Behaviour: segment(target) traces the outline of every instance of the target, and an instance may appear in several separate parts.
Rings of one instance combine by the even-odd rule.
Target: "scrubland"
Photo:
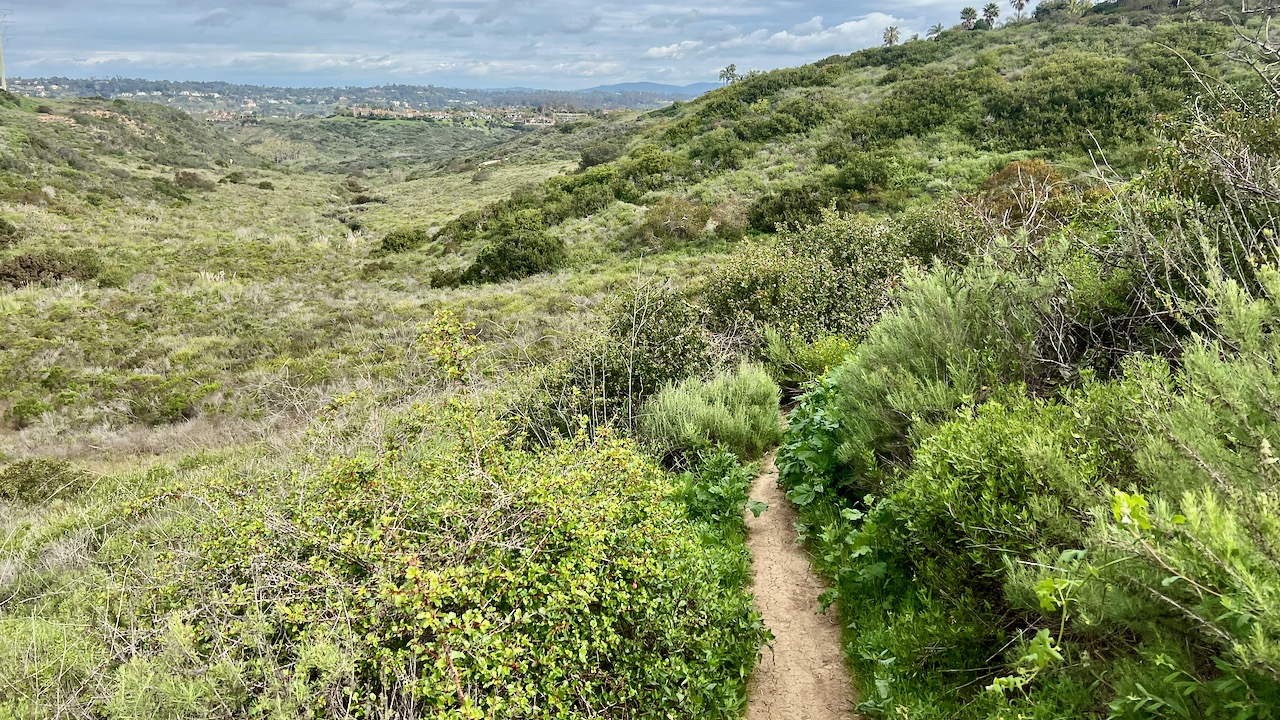
[[[846,632],[844,650],[868,718],[1269,718],[1280,703],[1276,498],[1278,229],[1276,47],[1262,24],[1219,5],[1155,12],[1102,4],[1082,14],[1051,5],[999,30],[963,30],[744,78],[692,102],[510,137],[340,118],[219,130],[157,107],[87,100],[37,106],[12,95],[0,101],[0,453],[0,717],[736,717],[767,631],[751,604],[743,513],[768,511],[748,496],[754,461],[777,444],[781,479]]]

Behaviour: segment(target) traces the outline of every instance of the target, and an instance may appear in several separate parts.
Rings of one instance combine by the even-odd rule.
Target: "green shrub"
[[[134,375],[127,378],[122,385],[122,390],[128,395],[130,416],[137,422],[154,426],[181,422],[198,417],[203,400],[220,388],[216,383],[202,382],[197,378],[184,374],[177,373],[170,377],[155,375]]]
[[[80,492],[88,485],[89,479],[86,474],[77,470],[65,461],[50,459],[35,459],[15,462],[0,469],[0,500],[28,503],[44,503],[55,499],[71,497]]]
[[[855,343],[844,337],[832,334],[820,336],[811,342],[802,337],[794,327],[785,332],[772,327],[765,327],[762,333],[762,345],[759,351],[761,362],[775,381],[785,390],[793,391],[816,379],[844,362],[856,347]]]
[[[991,239],[988,228],[970,202],[958,199],[914,208],[903,215],[899,220],[906,253],[924,264],[937,260],[953,265],[967,263],[971,257]]]
[[[575,432],[584,420],[591,431],[604,427],[633,428],[644,401],[665,386],[704,374],[721,364],[710,334],[703,325],[699,309],[670,287],[654,284],[637,284],[622,291],[607,310],[604,331],[567,350],[563,358],[544,369],[539,381],[510,410],[514,423],[535,441],[543,442]]]
[[[850,211],[858,201],[856,194],[837,186],[827,178],[807,179],[800,184],[775,190],[760,197],[750,209],[750,226],[761,232],[779,232],[786,227],[812,224],[820,220],[826,210]]]
[[[641,411],[640,426],[643,436],[665,454],[677,453],[687,457],[709,448],[722,447],[743,458],[756,459],[782,439],[779,418],[780,389],[761,367],[743,364],[732,372],[722,373],[709,382],[693,378],[665,388],[648,401]]]
[[[671,195],[664,197],[647,210],[643,221],[637,229],[637,233],[641,242],[662,249],[669,249],[674,246],[696,240],[704,235],[713,210],[696,200]]]
[[[186,190],[190,190],[211,191],[216,189],[216,183],[205,178],[200,174],[194,171],[184,170],[175,171],[173,183],[178,188]]]
[[[695,522],[704,522],[740,535],[746,533],[744,513],[748,508],[758,517],[765,508],[764,504],[750,501],[749,493],[756,476],[753,467],[740,465],[738,456],[724,450],[698,457],[697,467],[681,476],[682,485],[679,489],[677,498],[683,502],[688,517]]]
[[[257,187],[262,190],[266,190],[270,191],[275,189],[275,184],[268,180],[263,180],[257,184]]]
[[[795,328],[798,334],[810,340],[829,334],[859,335],[876,320],[888,303],[888,293],[902,269],[904,260],[899,240],[888,224],[862,216],[846,215],[830,210],[823,212],[821,222],[807,227],[786,227],[773,243],[751,243],[742,246],[713,274],[703,290],[703,299],[717,328],[745,327],[758,333],[766,326]]]
[[[581,152],[581,158],[579,164],[580,171],[582,171],[611,162],[619,158],[625,151],[625,143],[621,141],[601,141],[587,146]]]
[[[418,249],[430,240],[430,235],[427,229],[422,227],[399,228],[386,234],[375,251],[376,255],[396,254]]]
[[[4,250],[16,244],[21,240],[22,234],[20,229],[13,223],[6,219],[0,218],[0,250]]]
[[[489,234],[494,239],[482,249],[476,259],[461,275],[461,282],[468,284],[477,284],[515,280],[560,268],[567,258],[567,249],[563,240],[548,233],[541,210],[521,210],[514,215],[498,219]]]
[[[165,677],[178,667],[227,668],[253,681],[220,696],[228,714],[243,715],[267,705],[360,717],[380,716],[389,708],[445,718],[498,717],[552,718],[592,714],[601,706],[635,719],[677,716],[737,718],[759,647],[767,635],[741,583],[745,578],[740,548],[729,556],[700,537],[667,477],[626,440],[579,437],[535,454],[505,448],[502,428],[459,412],[436,414],[424,409],[396,421],[380,454],[385,460],[337,457],[309,472],[229,480],[198,491],[207,512],[194,528],[197,557],[167,561],[154,599],[181,621],[177,629],[200,641],[183,645],[185,654],[146,653]],[[287,667],[297,662],[304,675],[253,672],[259,665]]]
[[[46,284],[68,279],[85,281],[93,279],[102,274],[104,270],[102,262],[92,250],[84,249],[75,251],[45,250],[13,256],[0,263],[0,283],[18,287],[36,284]]]
[[[688,146],[689,157],[704,166],[706,170],[735,169],[741,167],[747,156],[748,149],[734,132],[727,128],[718,128],[693,139]]]
[[[840,389],[839,412],[842,418],[840,457],[865,479],[874,493],[879,491],[876,471],[883,462],[901,462],[910,458],[911,450],[935,424],[945,422],[958,408],[1001,385],[1022,382],[1035,377],[1037,310],[1043,291],[995,268],[976,266],[960,273],[940,268],[925,276],[909,275],[894,310],[875,326],[846,363],[831,374]]]
[[[1142,139],[1150,135],[1152,110],[1148,97],[1130,71],[1126,60],[1072,51],[1059,51],[1040,61],[1020,77],[1005,91],[991,95],[985,104],[992,121],[987,131],[995,144],[1006,148],[1057,147],[1092,149],[1101,141],[1110,145]]]

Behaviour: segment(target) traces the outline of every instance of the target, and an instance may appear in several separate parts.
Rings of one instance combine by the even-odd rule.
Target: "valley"
[[[129,98],[0,96],[0,720],[59,718],[1064,718],[1271,718],[1280,704],[1280,476],[1276,475],[1280,230],[1280,47],[1263,14],[1216,2],[1170,7],[1050,2],[1002,23],[975,20],[800,67],[736,76],[704,95],[656,107],[576,114],[536,128],[346,115],[211,124],[181,110]]]

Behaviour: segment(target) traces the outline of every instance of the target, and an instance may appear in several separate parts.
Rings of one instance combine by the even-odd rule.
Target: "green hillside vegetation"
[[[1280,705],[1280,534],[1275,461],[1280,268],[1276,48],[1257,19],[1220,4],[1152,10],[1059,3],[999,29],[965,29],[736,80],[696,101],[510,135],[474,128],[336,118],[218,128],[151,104],[0,99],[0,718],[569,717],[740,717],[750,674],[770,635],[752,604],[743,512],[766,510],[748,496],[756,460],[772,448],[814,561],[833,587],[822,599],[847,627],[843,646],[867,718],[1269,718]]]

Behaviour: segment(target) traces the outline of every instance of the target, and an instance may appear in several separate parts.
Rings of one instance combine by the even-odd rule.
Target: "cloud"
[[[648,49],[645,53],[645,57],[656,59],[680,59],[688,52],[702,46],[702,43],[698,41],[688,40],[674,44],[660,47],[655,47]]]
[[[429,24],[428,29],[435,31],[448,31],[460,25],[462,21],[460,15],[455,11],[451,10],[438,17]]]
[[[240,21],[242,18],[226,9],[221,7],[215,9],[211,12],[197,19],[192,25],[199,27],[227,27]]]
[[[565,88],[646,79],[683,83],[715,79],[718,69],[731,62],[744,70],[787,67],[879,44],[884,26],[898,25],[904,38],[939,21],[952,24],[965,0],[898,0],[887,13],[883,5],[835,0],[770,2],[712,0],[696,4],[664,0],[234,0],[10,0],[16,26],[5,58],[25,76],[120,74],[142,77],[267,82],[274,84],[317,85],[377,84],[393,80],[450,85],[475,83]]]
[[[763,29],[720,43],[718,47],[722,49],[749,48],[793,53],[846,52],[876,44],[880,41],[884,28],[893,25],[903,26],[906,21],[886,14],[876,12],[857,20],[845,22],[830,28],[822,28],[822,18],[816,17],[812,20],[789,30],[771,33]]]

